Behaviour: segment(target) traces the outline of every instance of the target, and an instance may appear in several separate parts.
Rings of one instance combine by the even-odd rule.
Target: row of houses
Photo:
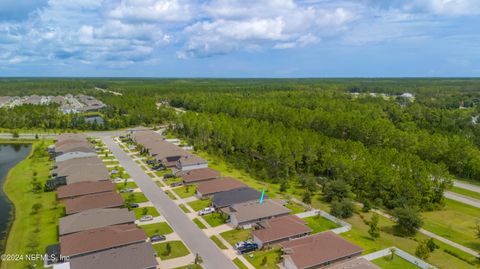
[[[98,158],[93,145],[81,134],[63,134],[58,136],[56,143],[49,150],[56,163],[51,171],[52,179],[45,185],[51,190],[56,189],[58,199],[65,207],[65,215],[59,219],[59,243],[47,247],[47,254],[54,259],[48,259],[47,265],[57,269],[114,269],[118,268],[149,269],[157,268],[157,262],[153,248],[145,232],[136,226],[134,213],[126,208],[122,196],[117,193],[115,184],[111,182],[109,172],[102,160]]]
[[[172,170],[175,175],[181,177],[183,185],[196,185],[196,196],[200,199],[211,199],[211,206],[218,212],[228,215],[229,224],[235,228],[253,228],[251,233],[253,241],[261,248],[273,246],[281,246],[283,253],[283,266],[288,269],[326,268],[335,269],[380,269],[365,259],[361,258],[362,249],[330,231],[311,235],[312,230],[305,221],[296,216],[291,214],[291,210],[284,206],[284,202],[271,199],[265,195],[260,202],[262,193],[233,178],[221,176],[221,173],[208,167],[208,162],[186,151],[180,147],[166,140],[158,133],[151,131],[143,131],[132,134],[131,139],[137,143],[143,152],[147,152],[159,163]]]
[[[97,111],[107,106],[103,102],[91,96],[80,94],[75,96],[68,94],[64,96],[45,96],[33,95],[20,97],[18,96],[0,96],[0,107],[7,107],[11,108],[17,106],[28,104],[35,105],[46,105],[54,103],[59,105],[62,112],[66,114],[73,113],[88,112]]]

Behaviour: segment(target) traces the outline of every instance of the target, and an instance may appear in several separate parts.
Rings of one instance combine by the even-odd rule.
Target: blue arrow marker
[[[259,203],[260,202],[261,205],[263,202],[264,198],[265,190],[262,190],[262,194],[261,195]]]

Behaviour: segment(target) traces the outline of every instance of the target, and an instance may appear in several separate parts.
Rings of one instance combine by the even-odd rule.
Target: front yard
[[[154,244],[153,247],[156,252],[158,257],[163,260],[166,260],[175,258],[185,256],[189,254],[189,252],[185,245],[184,245],[182,241],[170,241],[161,243],[157,244]],[[167,249],[169,244],[170,248],[169,254]]]
[[[183,199],[184,198],[190,197],[194,195],[195,193],[195,189],[197,189],[193,186],[187,185],[188,186],[184,186],[173,189],[173,190],[179,197]]]
[[[245,259],[251,263],[255,268],[260,268],[275,269],[280,268],[276,265],[280,262],[281,253],[282,253],[280,248],[274,248],[276,249],[268,250],[259,250],[252,253],[245,254],[243,255]]]
[[[209,199],[200,199],[202,200],[198,200],[187,203],[195,212],[199,211],[205,208],[210,206],[211,204],[211,200]]]
[[[146,215],[150,215],[154,217],[160,216],[159,212],[157,211],[155,207],[145,207],[141,208],[137,208],[133,209],[134,214],[136,219],[140,219],[142,217]]]
[[[145,231],[148,237],[149,236],[150,237],[155,234],[167,235],[168,234],[173,233],[173,231],[171,227],[165,222],[160,222],[158,223],[143,225],[138,226]]]
[[[229,244],[233,246],[236,243],[241,241],[245,241],[249,239],[251,239],[251,229],[235,229],[233,230],[227,231],[220,234]]]

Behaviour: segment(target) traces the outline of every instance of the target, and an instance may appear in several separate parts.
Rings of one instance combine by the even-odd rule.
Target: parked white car
[[[141,222],[144,222],[153,220],[153,216],[149,215],[146,215],[142,217],[138,220]]]
[[[198,214],[201,216],[213,213],[214,211],[215,213],[215,209],[212,207],[209,207],[202,209]]]

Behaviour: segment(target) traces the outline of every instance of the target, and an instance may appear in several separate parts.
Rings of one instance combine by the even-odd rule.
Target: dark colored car
[[[151,242],[157,242],[166,240],[166,237],[164,235],[156,234],[150,237],[150,239]]]
[[[138,208],[139,206],[139,204],[133,203],[131,203],[130,206],[130,208]]]
[[[174,182],[170,184],[170,187],[175,187],[183,185],[183,183],[181,182]]]
[[[254,251],[258,249],[258,245],[254,243],[247,243],[249,244],[245,244],[237,249],[240,254],[242,254],[248,253]]]
[[[152,165],[156,163],[155,160],[147,160],[146,162],[147,164],[151,164]]]
[[[152,169],[157,171],[161,170],[165,170],[165,167],[160,165],[156,166],[153,166]]]
[[[164,178],[165,179],[176,177],[172,174],[166,174],[163,176]]]

